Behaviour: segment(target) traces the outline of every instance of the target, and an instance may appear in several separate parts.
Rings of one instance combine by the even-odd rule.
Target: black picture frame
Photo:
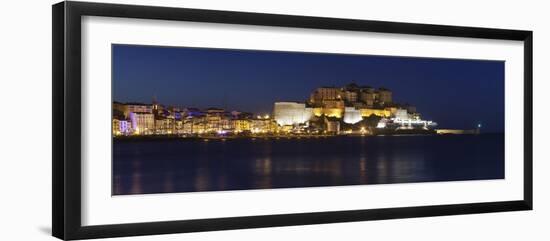
[[[66,240],[190,232],[329,223],[389,219],[526,210],[532,210],[533,205],[532,180],[532,69],[533,34],[531,31],[436,25],[314,17],[192,9],[79,2],[61,2],[52,6],[53,40],[52,48],[53,110],[53,140],[52,173],[53,177],[52,214],[52,232],[55,237]],[[444,36],[523,41],[524,47],[524,190],[523,200],[492,202],[376,209],[271,215],[154,222],[122,224],[91,226],[82,226],[81,221],[81,76],[81,16],[95,16],[183,21],[305,28],[439,36]]]

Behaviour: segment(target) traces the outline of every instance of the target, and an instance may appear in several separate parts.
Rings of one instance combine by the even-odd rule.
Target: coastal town
[[[129,103],[113,102],[112,134],[116,137],[149,136],[207,137],[214,138],[272,136],[322,136],[345,135],[369,135],[402,133],[409,134],[435,134],[437,123],[429,120],[423,120],[414,105],[394,103],[391,90],[383,88],[375,88],[368,86],[362,86],[352,83],[347,85],[339,87],[334,86],[320,87],[312,91],[308,98],[301,102],[282,101],[273,103],[272,113],[252,113],[241,110],[227,110],[215,107],[204,109],[188,107],[167,106],[163,105],[153,98],[152,103]]]

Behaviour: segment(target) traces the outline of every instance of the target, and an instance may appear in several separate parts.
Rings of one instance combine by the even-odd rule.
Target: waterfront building
[[[166,117],[158,116],[155,119],[155,133],[158,134],[171,134],[175,133],[175,119]]]
[[[291,102],[274,102],[274,118],[277,123],[281,126],[288,125],[292,125],[303,124],[310,120],[313,113],[311,108],[306,107],[305,103]]]
[[[267,118],[255,118],[257,119],[252,119],[250,120],[250,124],[251,132],[254,133],[273,133],[277,132],[278,128],[277,123],[275,120]]]
[[[223,126],[222,120],[224,115],[225,110],[218,108],[208,108],[206,112],[206,120],[207,124],[206,128],[206,132],[211,133],[217,133],[223,130]]]
[[[131,133],[131,125],[129,121],[127,120],[119,120],[119,132],[123,135],[127,135]]]
[[[221,120],[221,127],[222,131],[228,131],[232,132],[234,131],[233,124],[231,118],[224,116]]]
[[[155,119],[153,114],[152,113],[142,112],[130,112],[129,114],[131,123],[131,127],[134,133],[135,134],[142,135],[153,134],[155,127]]]
[[[332,117],[326,117],[326,115],[324,119],[325,125],[325,129],[326,133],[333,134],[339,134],[340,132],[340,122],[338,118]]]
[[[232,121],[233,125],[233,128],[234,132],[239,133],[244,132],[251,131],[251,121],[248,119],[236,119]]]
[[[175,119],[174,124],[175,125],[174,128],[175,132],[173,133],[178,134],[185,134],[184,129],[184,120],[180,119]]]
[[[204,121],[195,121],[197,122],[192,122],[191,131],[192,134],[203,134],[209,132],[209,130],[207,127],[207,123]]]
[[[186,134],[193,134],[193,123],[194,119],[191,117],[189,117],[182,120],[182,128],[181,133]]]
[[[289,125],[286,125],[282,126],[278,128],[278,132],[287,133],[288,133],[292,132],[293,128],[293,126]]]
[[[208,132],[208,122],[206,116],[207,115],[199,115],[195,116],[188,116],[185,124],[183,124],[188,126],[183,127],[191,134],[203,134]]]
[[[112,134],[115,136],[121,135],[120,128],[120,120],[116,119],[112,119]]]

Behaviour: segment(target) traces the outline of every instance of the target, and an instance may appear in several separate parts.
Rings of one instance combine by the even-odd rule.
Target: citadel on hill
[[[373,127],[380,129],[392,128],[399,129],[423,129],[427,130],[436,125],[435,122],[421,120],[419,114],[414,106],[394,103],[392,99],[392,93],[390,90],[383,88],[376,89],[369,86],[358,86],[355,82],[342,87],[320,87],[313,91],[307,101],[302,103],[298,102],[276,102],[274,105],[274,112],[275,120],[278,125],[285,126],[307,125],[308,122],[315,122],[322,118],[326,124],[326,130],[330,132],[343,133],[352,133],[358,130],[361,132],[373,132]],[[371,124],[374,120],[376,125]]]
[[[113,136],[142,135],[170,135],[193,136],[268,135],[310,135],[369,134],[403,132],[431,132],[436,123],[431,121],[422,120],[415,107],[410,105],[394,103],[392,99],[392,92],[384,88],[373,88],[352,83],[342,87],[321,87],[314,90],[304,102],[274,102],[273,113],[256,115],[240,111],[228,111],[218,108],[210,108],[203,110],[191,108],[166,107],[160,104],[154,99],[152,104],[113,102]]]

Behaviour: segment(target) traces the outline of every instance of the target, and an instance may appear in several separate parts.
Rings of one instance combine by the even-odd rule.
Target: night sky
[[[322,86],[343,86],[351,82],[374,87],[384,87],[392,90],[394,102],[413,104],[422,115],[422,118],[438,122],[438,128],[450,128],[471,129],[481,122],[484,132],[504,132],[504,61],[498,61],[400,57],[290,52],[256,51],[175,47],[135,46],[131,45],[113,45],[113,100],[121,102],[139,102],[150,103],[155,95],[159,102],[165,105],[203,108],[214,107],[258,113],[271,113],[274,101],[305,101],[313,90]]]

